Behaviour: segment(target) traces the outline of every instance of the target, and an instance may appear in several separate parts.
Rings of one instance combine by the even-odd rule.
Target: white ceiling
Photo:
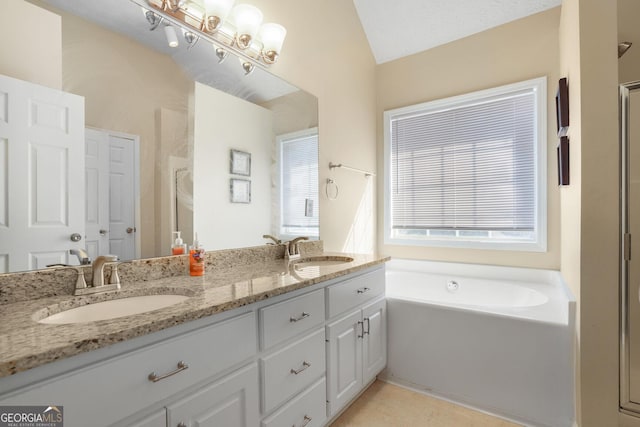
[[[426,50],[503,24],[515,20],[561,5],[562,0],[398,0],[394,1],[384,0],[353,0],[373,54],[378,64],[386,62]]]

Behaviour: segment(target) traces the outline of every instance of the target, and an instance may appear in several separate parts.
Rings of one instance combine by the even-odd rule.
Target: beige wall
[[[12,77],[53,88],[62,89],[61,20],[59,16],[23,1],[12,0],[3,2],[0,17],[0,73]]]
[[[320,200],[320,234],[328,251],[343,251],[371,252],[375,250],[375,182],[366,179],[361,175],[341,170],[328,171],[328,162],[341,163],[368,170],[376,170],[375,67],[375,63],[352,2],[341,0],[280,0],[276,2],[267,0],[252,0],[254,4],[263,10],[266,20],[273,20],[285,26],[288,30],[281,57],[271,71],[318,97],[320,144],[319,162]],[[324,184],[330,175],[340,186],[339,200],[331,201],[326,198]],[[356,231],[354,224],[359,224]]]
[[[578,359],[579,379],[579,422],[581,426],[593,426],[616,425],[618,414],[618,255],[619,251],[618,166],[619,159],[617,109],[617,87],[618,75],[616,49],[616,3],[593,0],[564,0],[560,31],[561,37],[561,72],[568,76],[570,88],[572,186],[563,190],[561,197],[562,215],[562,273],[579,299],[578,305],[579,321]]]
[[[193,191],[194,231],[198,233],[200,243],[206,249],[221,249],[233,247],[256,246],[264,243],[262,236],[271,229],[271,147],[273,139],[273,112],[200,83],[195,83],[194,104]],[[231,148],[251,153],[250,177],[229,174],[229,157]],[[230,202],[230,178],[251,180],[251,204]],[[241,117],[252,126],[235,126],[236,117]],[[189,236],[184,239],[191,243]]]
[[[558,28],[560,9],[555,8],[418,54],[378,66],[376,79],[378,130],[378,170],[383,171],[383,148],[384,140],[382,115],[386,110],[489,88],[542,76],[548,76],[548,115],[549,131],[547,137],[548,190],[547,211],[548,228],[547,232],[548,248],[546,253],[485,250],[471,250],[409,246],[383,245],[383,220],[378,223],[379,248],[382,253],[395,257],[521,266],[558,269],[560,265],[560,222],[559,191],[557,186],[555,120],[555,93],[558,77]],[[378,216],[382,218],[384,209],[383,178],[381,173],[378,177]]]
[[[569,90],[570,124],[569,136],[570,140],[570,186],[561,187],[561,272],[577,301],[576,320],[576,326],[577,330],[575,348],[576,356],[575,360],[576,400],[576,422],[580,422],[581,415],[580,368],[580,280],[581,208],[580,204],[581,186],[581,149],[580,138],[581,132],[580,49],[579,26],[579,0],[564,0],[562,7],[560,26],[560,75],[568,78]]]

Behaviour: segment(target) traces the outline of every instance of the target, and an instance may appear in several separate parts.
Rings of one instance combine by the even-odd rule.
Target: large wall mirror
[[[20,0],[62,16],[62,91],[84,98],[85,152],[83,182],[69,182],[83,188],[81,208],[85,213],[85,229],[79,232],[81,239],[70,247],[86,249],[92,257],[105,253],[115,253],[124,259],[171,255],[172,231],[180,231],[185,243],[191,244],[195,232],[206,250],[262,245],[266,243],[262,236],[269,233],[285,240],[301,235],[319,238],[318,169],[318,113],[317,98],[259,67],[247,76],[239,60],[231,55],[220,64],[213,45],[203,40],[188,42],[180,29],[174,28],[179,46],[170,48],[164,25],[151,31],[140,5],[130,0]],[[0,273],[42,268],[53,263],[78,264],[78,259],[67,251],[51,251],[49,244],[43,241],[41,247],[29,247],[30,254],[22,264],[0,263]],[[16,236],[0,240],[0,255],[19,243]],[[57,239],[71,240],[68,234]]]

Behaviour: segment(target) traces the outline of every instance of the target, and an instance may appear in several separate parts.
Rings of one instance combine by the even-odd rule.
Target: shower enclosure
[[[640,249],[640,244],[635,244],[633,252],[631,250],[631,240],[633,235],[636,242],[640,242],[640,81],[620,85],[620,106],[621,118],[620,122],[621,150],[621,251],[621,288],[620,385],[620,406],[622,411],[631,415],[640,416]]]

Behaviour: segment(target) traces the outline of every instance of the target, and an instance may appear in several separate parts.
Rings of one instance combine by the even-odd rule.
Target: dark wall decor
[[[567,136],[569,128],[569,108],[568,85],[567,78],[561,78],[558,83],[558,87],[556,95],[556,108],[557,130],[557,134],[560,139],[557,150],[558,185],[564,186],[570,184],[569,163],[569,139]]]
[[[564,136],[560,138],[560,140],[557,149],[558,175],[558,185],[570,185],[569,162],[569,141],[568,137]]]
[[[566,136],[569,128],[569,108],[568,89],[567,78],[561,78],[558,83],[558,89],[556,95],[556,105],[557,127],[557,133],[558,137]]]

